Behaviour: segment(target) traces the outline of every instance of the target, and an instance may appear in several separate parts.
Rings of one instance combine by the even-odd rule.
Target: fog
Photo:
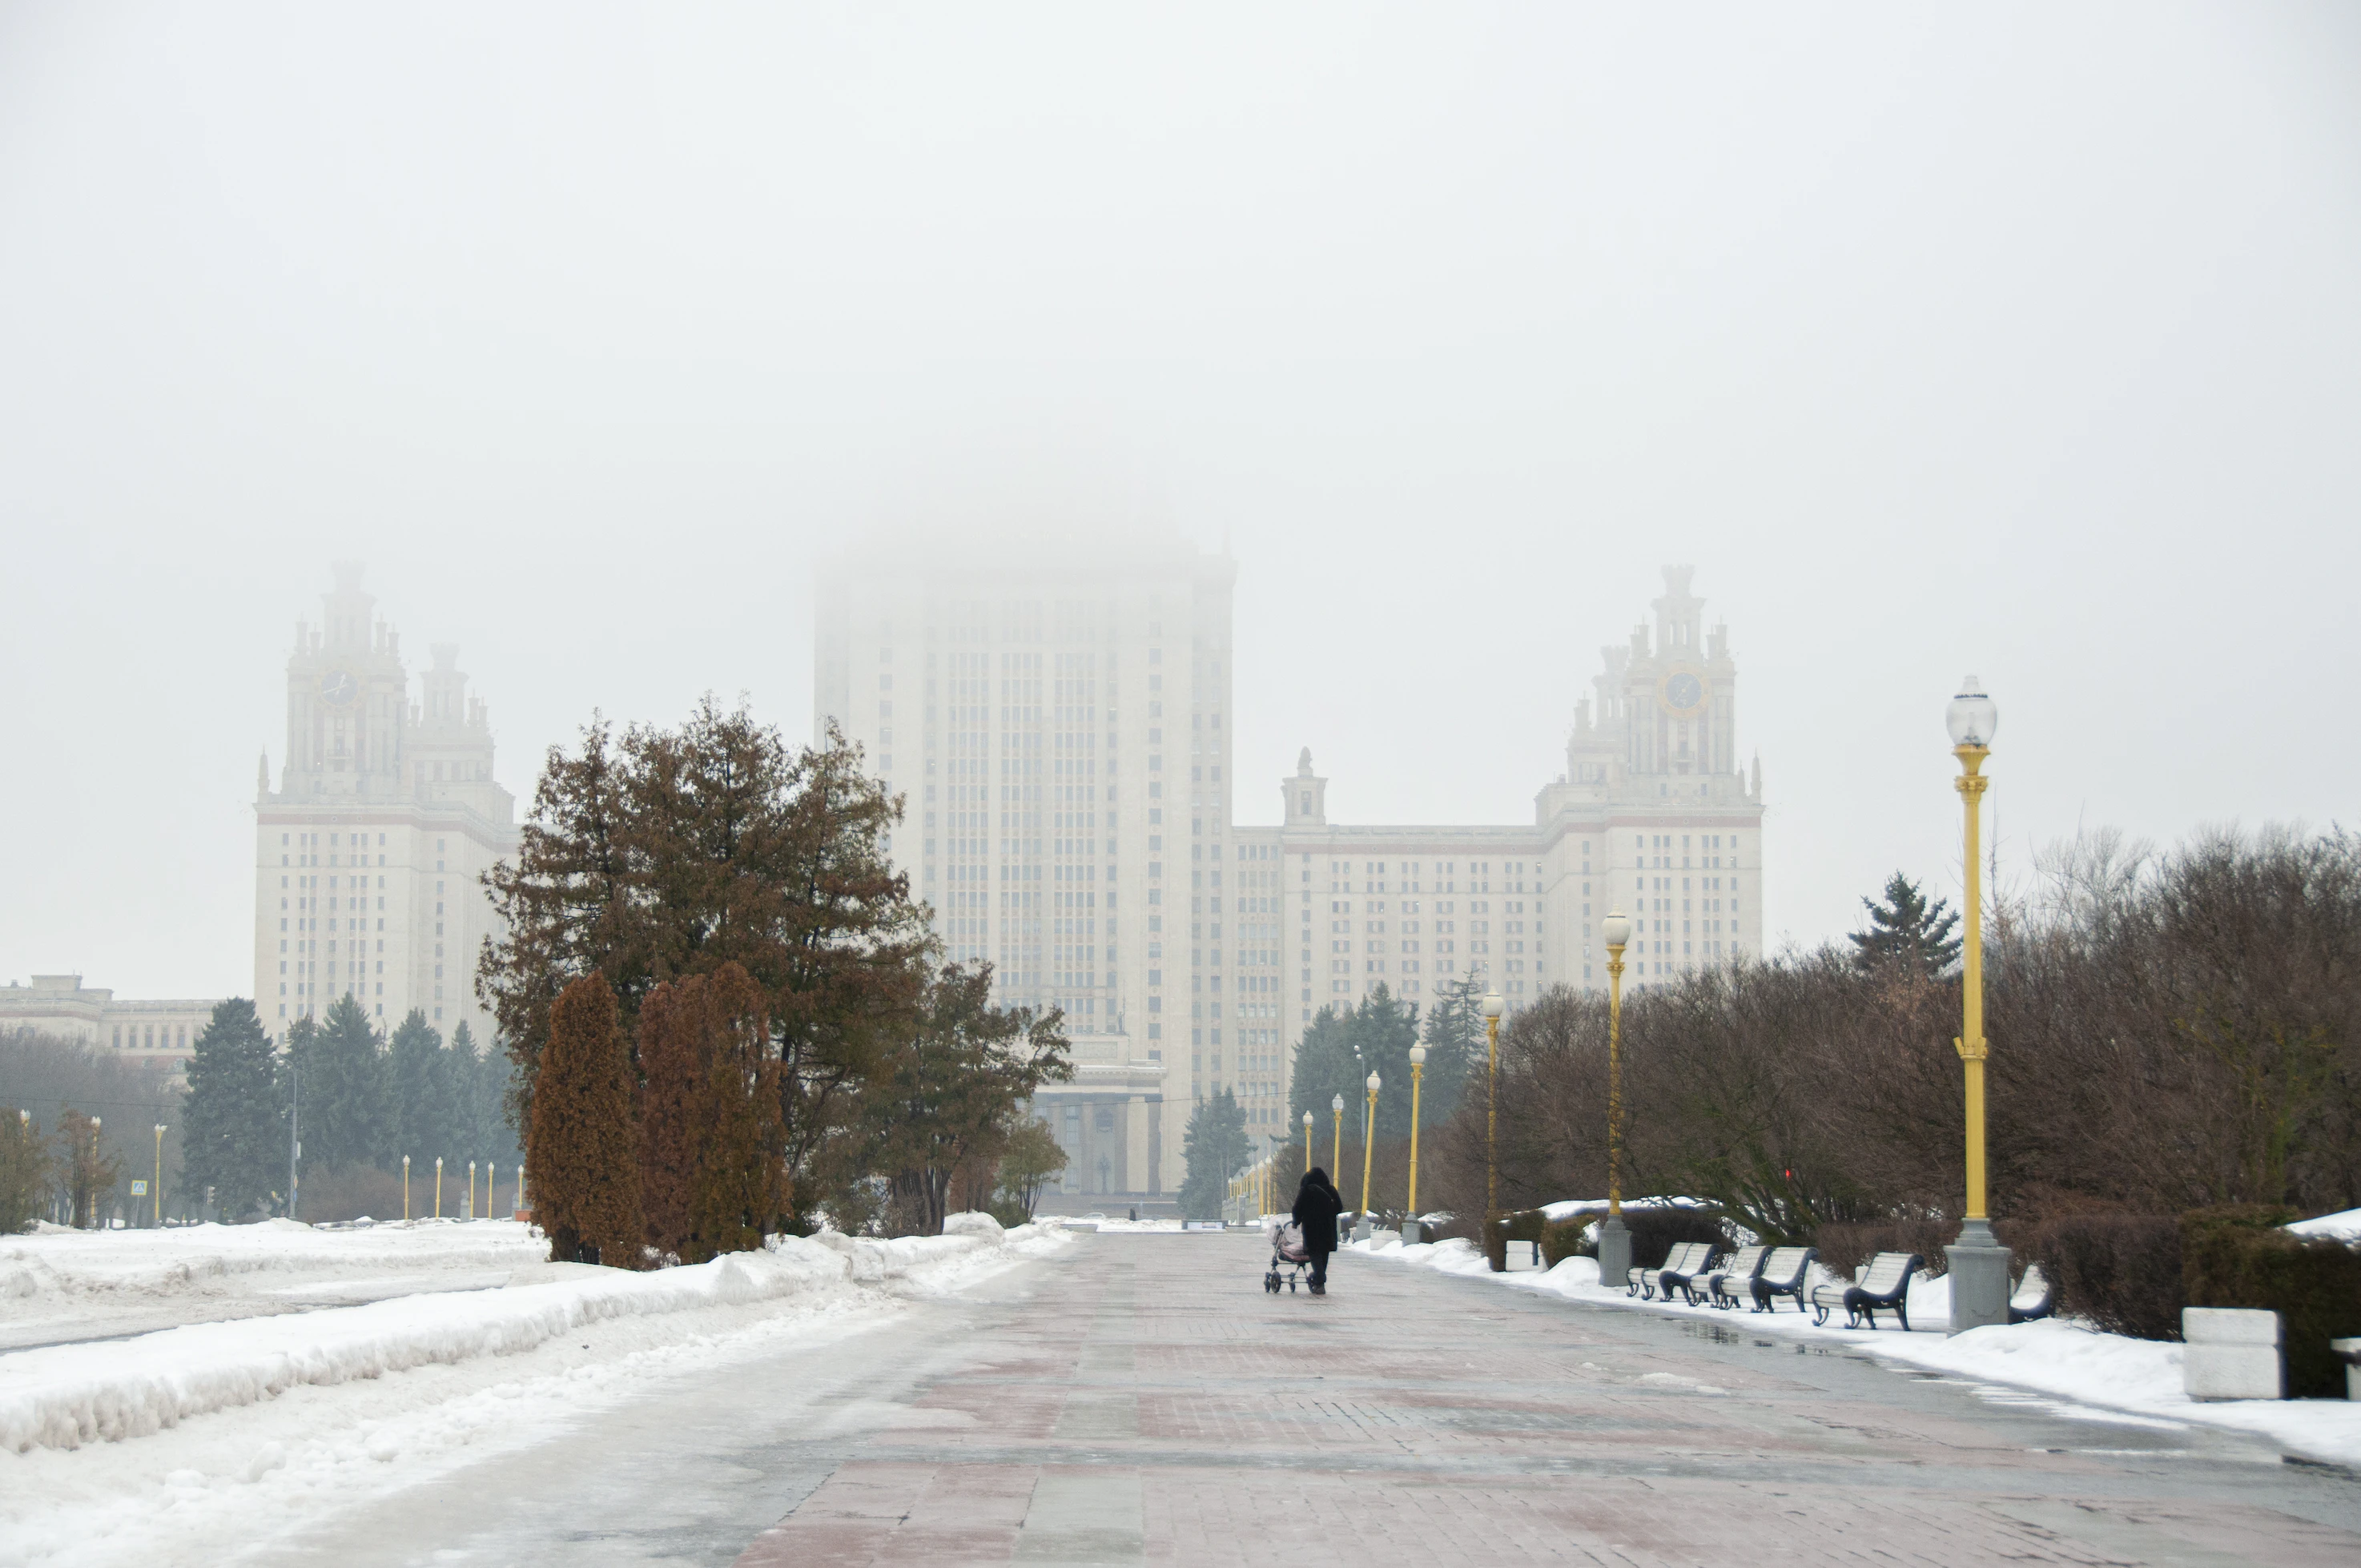
[[[358,558],[416,673],[431,641],[454,641],[499,733],[502,781],[528,797],[540,753],[590,716],[673,720],[707,690],[809,734],[813,563],[833,550],[1100,523],[1234,553],[1240,777],[1275,779],[1310,745],[1344,822],[1528,821],[1599,655],[1644,616],[1665,563],[1689,563],[1738,659],[1741,743],[1763,762],[1767,928],[1801,943],[1840,933],[1894,868],[1956,887],[1960,828],[1941,710],[1962,671],[1982,674],[2003,714],[1989,773],[2004,869],[2085,824],[2170,839],[2202,823],[2348,817],[2361,751],[2349,718],[2361,413],[2361,16],[2350,5],[1862,6],[140,6],[0,3],[0,817],[7,826],[0,980],[72,970],[127,995],[229,995],[249,983],[256,757],[282,764],[286,655],[340,557]],[[1246,783],[1241,817],[1276,822],[1277,792]]]

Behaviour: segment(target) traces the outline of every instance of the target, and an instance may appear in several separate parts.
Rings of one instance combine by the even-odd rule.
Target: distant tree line
[[[171,1179],[179,1165],[181,1136],[181,1093],[168,1067],[98,1049],[85,1040],[22,1026],[0,1031],[0,1234],[22,1230],[38,1219],[61,1224],[150,1223],[157,1211],[155,1193],[133,1197],[132,1182],[155,1178],[159,1145],[153,1127],[162,1123],[161,1161],[166,1179],[162,1210],[165,1217],[183,1217],[195,1211]]]
[[[1060,1014],[993,1005],[990,966],[949,966],[885,845],[903,804],[862,770],[860,752],[831,729],[821,746],[790,749],[775,730],[706,702],[679,728],[588,726],[577,749],[549,751],[516,858],[486,879],[506,924],[478,958],[478,992],[497,1015],[511,1064],[510,1107],[526,1135],[533,1203],[556,1258],[630,1266],[709,1256],[819,1225],[937,1232],[950,1209],[985,1206],[1019,1220],[1064,1157],[1028,1107],[1040,1086],[1071,1077]]]
[[[2309,1214],[2361,1206],[2361,839],[2341,831],[2316,834],[2207,832],[2166,853],[2097,833],[2045,854],[2035,895],[1994,902],[1986,923],[1990,1192],[1995,1217],[2030,1222],[2091,1210],[2167,1215],[2224,1203],[2282,1204]],[[1956,1223],[1960,1202],[1963,1104],[1955,917],[1897,876],[1852,940],[1627,990],[1623,1015],[1626,1190],[1708,1198],[1765,1237],[1809,1239],[1827,1227],[1902,1220]],[[1607,1174],[1607,996],[1558,987],[1518,1013],[1502,1030],[1499,1146],[1502,1207],[1604,1195]],[[1429,1146],[1436,1194],[1466,1214],[1483,1209],[1484,1128],[1478,1102]]]

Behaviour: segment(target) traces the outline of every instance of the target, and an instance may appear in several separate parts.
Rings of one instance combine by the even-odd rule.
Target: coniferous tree
[[[331,1006],[311,1038],[302,1087],[303,1161],[306,1168],[334,1170],[382,1162],[390,1135],[383,1042],[360,1003],[350,995],[342,995]]]
[[[1184,1135],[1185,1176],[1179,1201],[1185,1219],[1220,1219],[1229,1179],[1246,1168],[1253,1157],[1252,1145],[1246,1132],[1244,1111],[1226,1086],[1194,1107]]]
[[[464,1157],[466,1139],[460,1135],[459,1091],[466,1067],[454,1059],[421,1009],[412,1008],[393,1033],[388,1050],[385,1073],[390,1133],[385,1143],[389,1166],[398,1166],[403,1155],[430,1167],[434,1157]]]
[[[232,1222],[265,1207],[285,1179],[286,1128],[270,1040],[250,1001],[233,998],[216,1004],[207,1025],[195,1041],[188,1072],[189,1089],[181,1111],[182,1190],[192,1192],[211,1189],[215,1212]]]
[[[1421,1113],[1422,1126],[1433,1126],[1448,1119],[1457,1107],[1472,1075],[1482,1070],[1488,1047],[1480,1009],[1482,987],[1472,974],[1454,982],[1445,982],[1424,1017],[1423,1042],[1429,1053],[1424,1067]]]
[[[709,997],[702,976],[658,985],[642,1007],[637,1037],[641,1075],[639,1121],[642,1215],[650,1245],[660,1254],[674,1254],[689,1262],[696,1194],[708,1136],[707,1115],[713,1050]]]
[[[446,1055],[454,1086],[454,1136],[469,1149],[467,1157],[489,1158],[506,1168],[523,1159],[523,1146],[510,1117],[510,1058],[497,1046],[479,1050],[466,1021],[456,1025]]]
[[[767,997],[741,966],[727,963],[706,980],[708,1056],[706,1078],[704,1144],[696,1165],[686,1261],[699,1261],[726,1252],[759,1250],[766,1232],[777,1223],[788,1197],[783,1104],[778,1085],[779,1064],[770,1051],[770,1013]]]
[[[1313,1112],[1315,1150],[1333,1141],[1334,1096],[1344,1097],[1346,1140],[1358,1141],[1364,1126],[1367,1076],[1374,1070],[1382,1079],[1377,1127],[1379,1137],[1408,1136],[1411,1109],[1409,1049],[1418,1039],[1418,1008],[1400,1003],[1381,985],[1354,1008],[1323,1008],[1308,1026],[1296,1056],[1290,1091],[1290,1130],[1300,1136],[1301,1112]]]
[[[1958,960],[1961,945],[1955,934],[1960,917],[1939,898],[1929,904],[1916,884],[1904,873],[1896,871],[1885,886],[1883,902],[1865,898],[1861,901],[1870,916],[1869,929],[1849,935],[1858,962],[1867,969],[1892,963],[1905,964],[1930,978],[1939,977]]]
[[[550,1239],[552,1261],[602,1263],[634,1269],[642,1265],[642,1228],[639,1198],[638,1139],[631,1117],[632,1076],[613,992],[596,970],[563,990],[551,1008],[549,1034],[533,1094],[528,1162],[535,1217]]]

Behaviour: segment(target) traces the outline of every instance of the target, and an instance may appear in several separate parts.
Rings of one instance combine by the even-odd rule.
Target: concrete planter
[[[2332,1339],[2329,1343],[2331,1349],[2345,1365],[2348,1401],[2361,1401],[2361,1337]]]
[[[2185,1391],[2193,1400],[2280,1399],[2286,1396],[2280,1314],[2264,1310],[2185,1308],[2182,1314]]]

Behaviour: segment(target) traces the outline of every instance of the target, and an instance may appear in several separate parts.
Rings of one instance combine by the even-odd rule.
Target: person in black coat
[[[1336,1246],[1339,1219],[1343,1211],[1343,1201],[1323,1168],[1313,1167],[1301,1179],[1290,1217],[1301,1229],[1311,1261],[1310,1288],[1312,1295],[1323,1295],[1328,1260]]]

